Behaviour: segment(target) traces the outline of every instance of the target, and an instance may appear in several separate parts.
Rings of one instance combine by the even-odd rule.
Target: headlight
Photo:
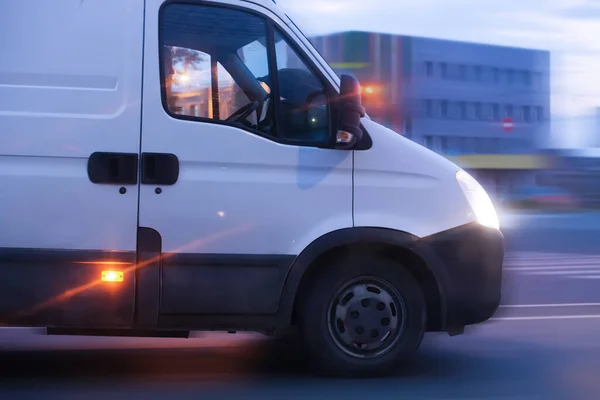
[[[470,175],[464,171],[461,170],[456,173],[456,178],[469,204],[473,211],[478,222],[482,225],[492,228],[499,229],[499,222],[497,214],[493,204],[490,198],[482,186]]]

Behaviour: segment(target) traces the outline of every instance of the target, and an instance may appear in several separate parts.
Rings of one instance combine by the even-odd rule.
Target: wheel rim
[[[328,308],[328,323],[329,331],[337,347],[349,355],[359,358],[373,358],[381,356],[391,350],[402,334],[405,328],[406,308],[404,300],[400,294],[392,285],[381,279],[373,277],[363,277],[351,281],[342,287],[333,298]]]

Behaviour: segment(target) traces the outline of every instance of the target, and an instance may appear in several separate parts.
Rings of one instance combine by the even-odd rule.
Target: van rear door
[[[132,324],[134,309],[134,282],[132,274],[136,259],[136,246],[138,195],[137,162],[140,144],[140,126],[144,0],[101,0],[67,1],[2,0],[0,16],[0,188],[0,322],[15,325],[49,325],[99,327],[126,327]],[[102,271],[125,272],[122,282],[102,282]]]

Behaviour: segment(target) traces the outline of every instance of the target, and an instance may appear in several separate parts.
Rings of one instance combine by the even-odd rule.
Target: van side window
[[[329,136],[329,113],[325,86],[320,80],[303,61],[296,51],[287,42],[281,34],[276,31],[275,35],[278,85],[280,101],[279,118],[280,124],[279,128],[281,136],[287,140],[300,141],[307,143],[317,143],[326,141]]]
[[[269,60],[267,48],[267,26],[263,19],[246,12],[225,8],[184,4],[170,4],[164,8],[161,17],[163,101],[168,113],[190,119],[210,120],[256,131],[265,135],[275,135],[273,110],[274,104],[270,97],[271,89],[265,81],[269,81]]]

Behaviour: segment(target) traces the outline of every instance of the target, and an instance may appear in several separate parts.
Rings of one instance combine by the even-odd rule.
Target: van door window
[[[212,96],[212,90],[210,77],[211,65],[211,59],[210,55],[193,49],[175,46],[168,46],[164,51],[165,70],[167,71],[165,83],[167,108],[174,114],[206,118],[213,118],[213,105],[210,100]]]
[[[267,26],[264,20],[254,15],[233,9],[183,4],[171,4],[165,7],[161,16],[163,71],[163,94],[167,111],[173,116],[178,118],[208,120],[229,124],[268,135],[275,135],[274,124],[273,103],[270,99],[270,87],[257,79],[262,77],[269,82],[269,60],[267,48]]]
[[[318,143],[327,141],[330,133],[329,128],[329,113],[325,86],[321,81],[277,30],[275,34],[278,86],[280,99],[279,103],[280,133],[285,139],[310,143]]]
[[[325,85],[275,25],[256,15],[236,9],[214,6],[172,3],[163,8],[161,15],[163,102],[167,111],[175,118],[209,121],[232,125],[287,144],[315,146],[327,143],[330,137],[330,114]]]

